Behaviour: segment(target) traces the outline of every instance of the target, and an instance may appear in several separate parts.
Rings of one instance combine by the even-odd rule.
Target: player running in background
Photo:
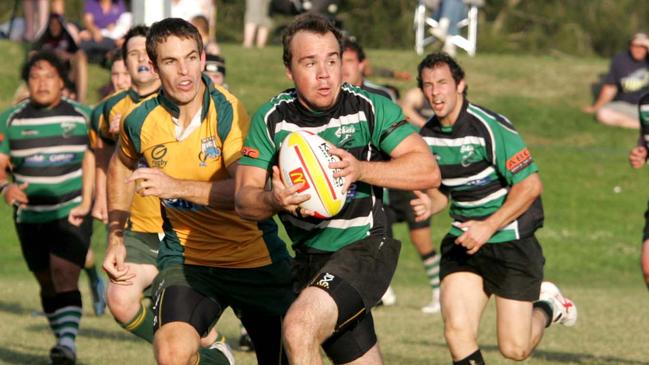
[[[415,212],[421,220],[444,209],[450,200],[450,214],[453,219],[451,229],[442,242],[440,267],[442,316],[445,324],[445,337],[455,365],[476,365],[484,363],[477,341],[480,318],[491,295],[495,295],[499,350],[507,358],[520,361],[528,358],[540,341],[547,326],[557,322],[571,327],[577,321],[577,310],[572,301],[563,297],[556,286],[549,282],[543,282],[544,259],[542,249],[534,234],[543,224],[543,211],[540,198],[542,186],[537,167],[521,137],[508,119],[469,102],[466,98],[467,85],[464,79],[464,72],[454,59],[445,53],[433,53],[422,60],[418,67],[418,84],[436,114],[420,131],[440,165],[442,184],[439,189],[428,190],[427,194],[416,192],[419,198],[413,201]]]
[[[53,364],[76,364],[76,338],[82,313],[82,301],[78,286],[79,275],[85,261],[92,231],[92,220],[88,214],[92,203],[93,156],[88,149],[88,120],[90,111],[80,104],[62,98],[64,67],[55,54],[40,51],[30,58],[23,67],[22,76],[29,90],[29,98],[4,112],[0,117],[0,190],[7,204],[14,207],[15,226],[25,261],[39,283],[41,304],[57,342],[49,352]],[[7,180],[6,171],[10,171],[13,182]]]

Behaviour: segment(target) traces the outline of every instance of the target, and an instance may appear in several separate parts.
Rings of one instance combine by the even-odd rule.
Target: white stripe
[[[83,197],[79,196],[75,198],[68,201],[64,202],[54,205],[39,205],[31,206],[29,205],[21,209],[23,211],[46,212],[49,211],[53,211],[58,209],[66,205],[68,205],[74,203],[80,203]]]
[[[61,337],[66,334],[70,334],[74,336],[76,336],[78,333],[78,328],[74,327],[69,328],[67,327],[65,328],[63,328],[57,331],[58,336]]]
[[[52,124],[59,124],[62,122],[71,122],[86,125],[86,118],[79,116],[70,116],[60,115],[58,116],[42,118],[34,118],[14,119],[11,123],[12,126],[32,126]]]
[[[482,205],[506,195],[507,193],[507,189],[503,188],[502,188],[497,191],[481,199],[475,201],[467,202],[462,202],[454,201],[455,204],[459,207],[474,207]]]
[[[300,126],[294,123],[284,120],[281,122],[276,124],[275,129],[275,134],[284,131],[291,132],[299,130],[307,131],[311,133],[318,134],[326,130],[347,125],[359,124],[361,122],[367,121],[367,117],[363,111],[359,111],[358,113],[341,116],[338,118],[332,118],[324,125],[316,127],[310,127]]]
[[[479,180],[484,178],[496,171],[491,165],[484,169],[484,170],[477,174],[467,177],[448,179],[442,179],[442,184],[446,186],[459,186],[467,184],[473,181]]]
[[[79,324],[80,322],[80,318],[79,316],[69,315],[60,318],[54,321],[52,321],[52,324],[57,325],[59,325],[65,323],[72,323]]]
[[[271,143],[273,147],[275,147],[275,143],[273,139],[272,139],[270,135],[270,131],[268,127],[268,118],[277,108],[277,107],[283,103],[291,103],[295,102],[296,98],[296,96],[291,93],[282,93],[278,95],[274,98],[279,98],[283,95],[288,95],[292,97],[292,99],[286,100],[281,100],[275,104],[273,106],[269,111],[265,114],[263,119],[266,126],[265,130],[267,139]]]
[[[432,137],[424,137],[424,139],[429,146],[450,147],[458,147],[469,144],[473,144],[478,145],[485,146],[485,139],[481,137],[471,136],[459,138],[453,139],[448,139]]]
[[[496,165],[496,145],[493,133],[490,126],[489,125],[483,118],[476,113],[471,111],[470,107],[474,105],[470,104],[467,108],[467,112],[468,112],[482,122],[489,133],[490,141],[491,141],[492,157],[492,164]]]
[[[649,104],[645,104],[640,106],[640,111],[643,112],[649,112]]]
[[[469,105],[474,108],[491,117],[492,117],[493,121],[497,123],[500,126],[512,133],[518,135],[518,132],[499,121],[494,117],[493,118],[492,113],[488,112],[481,108],[475,105],[471,104]],[[513,123],[505,116],[501,114],[497,114],[502,118],[508,123],[513,126]],[[470,113],[473,114],[475,113]]]
[[[64,312],[73,312],[81,314],[82,313],[82,309],[78,306],[72,305],[68,306],[66,306],[58,309],[48,316],[55,316]]]
[[[45,154],[66,153],[83,152],[88,148],[85,144],[83,145],[64,145],[49,147],[42,147],[26,149],[13,150],[9,153],[13,157],[25,157],[37,154]]]
[[[291,215],[286,215],[286,219],[293,225],[300,229],[309,231],[315,229],[322,229],[329,228],[344,229],[352,227],[361,227],[370,224],[370,228],[372,223],[372,219],[371,215],[350,219],[338,219],[326,220],[316,225],[299,219]]]
[[[82,169],[78,169],[74,171],[63,175],[56,176],[38,177],[22,175],[18,174],[14,174],[15,179],[24,182],[39,184],[56,184],[64,182],[68,180],[76,178],[82,176]]]

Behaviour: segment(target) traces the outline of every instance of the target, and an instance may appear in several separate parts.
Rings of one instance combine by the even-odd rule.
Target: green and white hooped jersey
[[[8,155],[11,163],[14,182],[21,184],[25,182],[29,183],[26,192],[29,202],[26,207],[17,209],[16,221],[20,223],[41,223],[66,217],[71,209],[79,205],[82,197],[82,162],[89,142],[88,133],[89,108],[75,102],[63,99],[56,108],[48,109],[38,107],[28,101],[17,104],[0,115],[0,144],[0,153]]]
[[[441,171],[442,181],[440,190],[450,197],[450,214],[454,221],[449,234],[455,236],[460,236],[463,232],[455,224],[470,220],[484,220],[498,210],[503,204],[512,186],[539,170],[524,142],[511,123],[503,116],[489,111],[465,100],[460,114],[455,124],[450,127],[442,126],[436,117],[431,118],[420,132],[436,158]],[[531,236],[543,223],[543,209],[539,197],[529,209],[509,225],[495,233],[488,242],[495,243],[510,241]]]
[[[337,103],[329,110],[318,113],[310,111],[299,103],[295,89],[290,89],[278,95],[262,106],[253,117],[248,135],[245,141],[240,164],[259,167],[268,171],[276,164],[282,142],[289,133],[298,130],[304,130],[317,134],[334,145],[346,149],[360,161],[377,161],[389,158],[388,154],[408,136],[417,131],[407,122],[400,108],[386,98],[368,92],[348,84],[343,84]],[[382,188],[360,182],[350,186],[345,205],[340,213],[328,219],[300,218],[284,213],[279,215],[294,246],[306,246],[320,251],[333,252],[349,244],[372,235],[384,235],[386,231],[386,220],[382,202]]]

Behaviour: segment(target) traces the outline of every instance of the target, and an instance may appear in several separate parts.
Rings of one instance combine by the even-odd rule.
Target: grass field
[[[546,277],[560,284],[563,291],[574,299],[579,308],[580,320],[575,328],[551,327],[532,358],[526,364],[575,364],[632,365],[647,364],[649,296],[642,282],[638,262],[644,208],[649,195],[646,170],[636,171],[628,167],[625,156],[636,139],[636,132],[598,126],[589,116],[580,113],[580,107],[590,101],[589,84],[607,68],[607,60],[529,56],[479,55],[475,58],[459,57],[468,75],[469,100],[508,116],[525,138],[540,168],[545,190],[543,197],[546,215],[545,228],[537,232],[546,256]],[[444,341],[440,316],[423,316],[418,309],[429,300],[430,294],[417,253],[408,243],[405,226],[398,225],[395,233],[405,242],[394,284],[398,297],[398,306],[376,309],[375,320],[386,364],[449,364],[450,360]],[[47,351],[53,342],[44,317],[32,316],[33,311],[40,310],[37,285],[23,262],[15,235],[10,210],[0,203],[0,359],[0,364],[47,364]],[[232,91],[241,98],[251,113],[267,99],[290,84],[284,75],[280,48],[272,47],[259,51],[226,44],[222,46],[227,60],[228,82]],[[122,331],[108,314],[97,319],[87,305],[78,342],[79,364],[153,364],[150,346]],[[7,107],[17,83],[22,50],[14,44],[0,42],[4,57],[0,58],[0,107]],[[499,355],[496,340],[494,307],[490,306],[485,312],[480,335],[481,346],[488,364],[510,364]],[[372,64],[414,72],[419,59],[413,52],[378,50],[368,50]],[[236,348],[239,326],[228,311],[218,326]],[[439,242],[450,221],[444,214],[433,221],[435,242]],[[93,67],[91,71],[92,90],[108,77],[106,71]],[[99,254],[104,250],[103,230],[97,227],[93,245]],[[253,355],[235,351],[238,365],[254,364]],[[415,85],[415,81],[402,82],[375,78],[379,82],[392,82],[403,91]],[[83,278],[82,290],[87,304],[90,298]]]

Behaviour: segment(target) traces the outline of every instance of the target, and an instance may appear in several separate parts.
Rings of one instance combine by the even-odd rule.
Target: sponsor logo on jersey
[[[329,273],[324,273],[321,279],[316,282],[315,285],[320,287],[324,289],[328,289],[330,288],[330,284],[335,278],[335,276]]]
[[[167,161],[163,159],[167,152],[167,147],[161,144],[160,145],[156,145],[152,150],[151,152],[151,156],[152,160],[151,167],[160,168],[166,167]]]
[[[72,135],[75,128],[76,123],[72,122],[62,122],[61,125],[62,130],[63,128],[63,132],[62,136],[63,138],[67,138],[71,136]]]
[[[205,206],[198,204],[182,199],[161,199],[160,201],[165,207],[180,210],[190,211],[194,211],[201,210]]]
[[[343,125],[336,130],[335,135],[339,138],[343,137],[344,135],[344,138],[348,138],[353,134],[355,133],[355,127],[352,125],[347,126]]]
[[[509,159],[508,159],[506,163],[506,167],[511,173],[515,174],[522,170],[528,166],[532,163],[532,158],[530,153],[528,149],[524,148]]]
[[[460,149],[461,157],[461,165],[464,167],[468,166],[472,161],[471,161],[475,151],[475,147],[473,145],[467,144],[466,145],[462,145]]]
[[[242,155],[245,156],[252,158],[258,158],[259,156],[259,152],[257,149],[250,147],[245,147],[245,145],[241,151]]]
[[[37,130],[30,129],[26,129],[21,131],[21,136],[35,136],[39,134],[39,131]]]

